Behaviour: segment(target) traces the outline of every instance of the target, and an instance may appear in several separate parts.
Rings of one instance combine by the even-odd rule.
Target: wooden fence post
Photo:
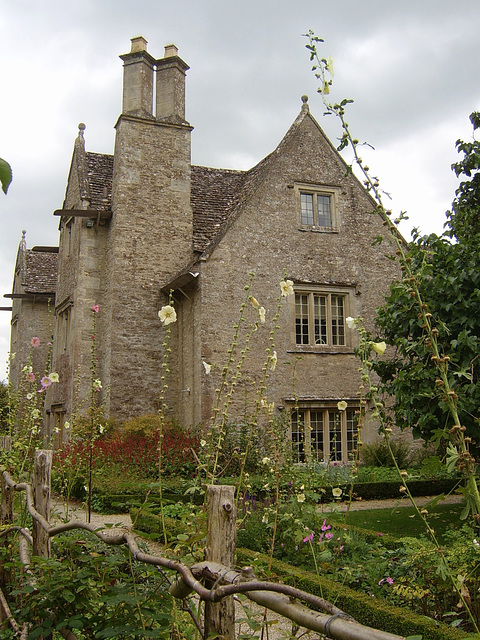
[[[48,522],[50,517],[50,498],[51,470],[53,454],[52,450],[36,450],[34,456],[33,487],[34,507]],[[33,523],[33,554],[39,556],[46,557],[50,557],[50,539],[47,533],[40,524],[34,518]]]
[[[207,523],[206,560],[219,563],[233,569],[236,537],[236,511],[234,499],[235,487],[226,485],[208,485],[207,490]],[[219,603],[205,602],[205,636],[216,633],[220,639],[235,640],[235,610],[233,597],[229,596]]]

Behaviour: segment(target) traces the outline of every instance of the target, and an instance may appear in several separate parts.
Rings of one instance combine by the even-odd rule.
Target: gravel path
[[[67,504],[57,499],[52,499],[52,520],[61,521],[80,520],[87,522],[87,513],[84,504],[70,501],[67,509]],[[410,507],[411,503],[407,497],[403,497],[396,499],[372,500],[359,500],[353,501],[349,507],[351,511],[374,509],[392,509],[397,508]],[[97,526],[105,525],[132,528],[132,522],[129,514],[120,514],[106,515],[91,512],[91,523]],[[335,503],[323,504],[318,507],[319,512],[324,513],[328,513],[332,511],[342,511],[347,509],[347,503],[343,502]],[[462,502],[463,498],[461,495],[447,495],[437,504],[457,504]],[[422,507],[432,501],[436,496],[415,497],[416,506]]]

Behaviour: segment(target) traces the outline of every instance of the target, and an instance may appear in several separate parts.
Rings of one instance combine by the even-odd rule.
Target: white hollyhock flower
[[[381,355],[385,352],[386,348],[386,344],[383,340],[382,342],[372,344],[372,347],[377,354]]]
[[[282,297],[286,297],[294,294],[293,283],[291,280],[283,280],[280,282],[281,294]]]
[[[158,313],[160,320],[166,325],[176,322],[177,316],[175,310],[171,305],[167,305],[162,307]]]

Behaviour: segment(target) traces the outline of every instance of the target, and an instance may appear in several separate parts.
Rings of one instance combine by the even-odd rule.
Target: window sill
[[[354,354],[354,348],[347,346],[339,346],[339,347],[324,345],[296,345],[296,347],[292,349],[288,349],[286,353],[302,353],[325,354]]]
[[[330,233],[337,234],[339,233],[339,229],[335,227],[322,227],[311,225],[301,225],[298,229],[298,230],[303,232],[326,233]]]

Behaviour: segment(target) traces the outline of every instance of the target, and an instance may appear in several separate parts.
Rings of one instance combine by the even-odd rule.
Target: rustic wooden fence
[[[178,575],[170,587],[170,593],[182,601],[194,592],[205,602],[204,638],[213,633],[227,640],[235,640],[234,594],[244,594],[252,601],[287,618],[303,628],[315,631],[335,640],[403,640],[400,636],[361,625],[347,614],[322,598],[286,585],[257,580],[250,566],[238,571],[234,569],[236,515],[233,486],[207,486],[207,533],[205,561],[191,566],[170,558],[154,556],[141,551],[132,532],[127,530],[100,530],[94,525],[78,520],[57,524],[50,524],[50,475],[52,460],[52,450],[37,450],[34,456],[33,484],[15,482],[7,471],[3,471],[0,479],[1,501],[1,522],[0,539],[6,540],[13,532],[19,535],[19,558],[33,583],[35,579],[29,571],[31,547],[34,555],[50,557],[50,539],[57,534],[74,529],[87,530],[106,544],[127,546],[135,560],[173,571]],[[25,640],[29,632],[29,624],[19,625],[12,615],[5,592],[0,588],[0,628],[9,623],[18,639]],[[14,525],[14,491],[25,491],[28,510],[33,520],[32,535],[27,529]],[[65,640],[77,640],[75,634],[66,628],[59,631]],[[8,574],[0,568],[0,583],[8,585]],[[2,438],[0,445],[9,448],[9,439]]]

